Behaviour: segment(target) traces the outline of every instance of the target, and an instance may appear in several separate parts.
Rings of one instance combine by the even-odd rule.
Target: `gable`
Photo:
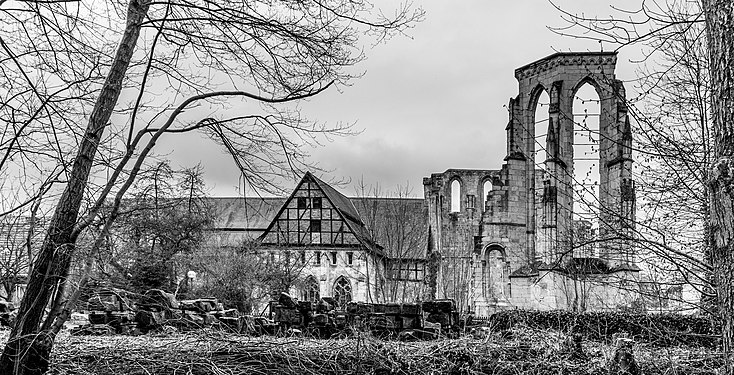
[[[342,213],[329,194],[331,191],[324,191],[317,180],[307,173],[271,223],[268,229],[262,236],[262,243],[267,245],[300,246],[318,245],[325,246],[341,246],[354,247],[364,244],[364,240],[358,231],[362,225],[358,218],[352,218]]]

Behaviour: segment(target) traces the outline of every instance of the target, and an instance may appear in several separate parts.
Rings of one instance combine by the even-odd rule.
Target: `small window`
[[[297,206],[299,209],[303,209],[307,208],[307,198],[305,197],[298,197],[297,200]]]
[[[354,264],[353,263],[353,253],[351,252],[347,252],[347,263],[350,265]]]
[[[320,262],[321,256],[321,252],[319,251],[315,251],[315,257],[314,261],[315,265],[319,265],[322,263]]]
[[[309,227],[309,232],[321,232],[321,220],[310,220]]]
[[[450,199],[450,212],[460,212],[460,204],[461,184],[458,180],[454,180],[451,182]]]
[[[306,252],[304,251],[300,251],[300,260],[301,264],[305,264],[306,262]]]
[[[476,196],[474,195],[467,195],[466,198],[465,207],[468,209],[473,209],[475,208]]]
[[[330,253],[331,257],[331,263],[332,265],[336,265],[337,263],[337,252],[332,252]]]
[[[322,207],[322,198],[320,197],[316,197],[312,198],[312,208],[319,209],[323,208]]]
[[[490,180],[486,180],[483,184],[482,199],[482,209],[486,209],[487,201],[491,192],[492,188],[492,184]]]

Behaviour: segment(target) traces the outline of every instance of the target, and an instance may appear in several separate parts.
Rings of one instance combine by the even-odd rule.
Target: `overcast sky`
[[[517,82],[514,77],[514,69],[558,51],[600,51],[600,43],[555,35],[547,26],[563,26],[559,12],[546,0],[424,0],[415,2],[426,11],[426,19],[408,32],[412,38],[398,37],[366,51],[368,59],[357,67],[366,74],[341,92],[334,90],[322,94],[302,106],[308,118],[330,123],[354,121],[362,133],[354,137],[338,138],[311,152],[314,161],[330,172],[324,179],[350,179],[354,182],[362,178],[369,184],[379,184],[385,192],[393,190],[399,185],[412,187],[413,195],[422,197],[422,177],[451,168],[499,169],[505,155],[505,127],[508,120],[506,106],[510,97],[517,95]],[[207,154],[192,152],[190,142],[177,139],[176,143],[161,145],[171,149],[170,157],[176,166],[187,166],[201,162],[211,194],[217,196],[240,196],[237,188],[239,172],[224,154],[214,151]],[[612,11],[606,1],[558,0],[557,4],[571,11],[591,15],[608,16]],[[617,78],[625,80],[634,78],[634,68],[623,51],[619,56]],[[640,0],[614,1],[619,6],[633,8]],[[387,9],[394,7],[395,0],[378,0],[376,4]],[[355,195],[354,183],[339,188],[346,195]]]

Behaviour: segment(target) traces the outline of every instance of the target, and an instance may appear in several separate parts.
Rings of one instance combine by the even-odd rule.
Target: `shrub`
[[[495,330],[506,330],[518,326],[525,326],[535,329],[553,329],[571,334],[580,333],[590,340],[605,341],[611,341],[613,334],[626,333],[639,342],[644,342],[659,346],[673,346],[680,345],[712,348],[719,346],[721,330],[719,323],[702,317],[670,313],[654,314],[623,312],[594,312],[576,313],[564,310],[539,311],[527,310],[506,310],[491,315],[486,323]]]

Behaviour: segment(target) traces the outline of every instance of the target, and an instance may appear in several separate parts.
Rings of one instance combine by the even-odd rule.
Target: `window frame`
[[[321,197],[312,197],[311,200],[311,208],[318,209],[324,208],[323,207],[323,202]]]
[[[306,197],[297,197],[297,208],[300,209],[307,209],[308,207],[308,198]]]
[[[330,251],[330,264],[333,266],[337,265],[337,261],[338,255],[336,251],[332,251],[331,253]]]
[[[321,233],[322,231],[322,224],[320,219],[309,219],[309,226],[308,231],[311,233]]]

